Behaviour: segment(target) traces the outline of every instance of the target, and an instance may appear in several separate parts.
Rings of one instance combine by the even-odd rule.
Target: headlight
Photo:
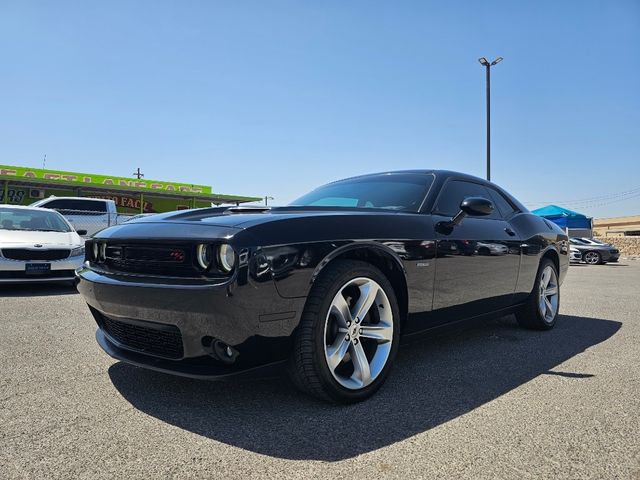
[[[234,268],[235,262],[235,253],[233,249],[230,245],[226,244],[222,244],[218,249],[218,258],[219,264],[222,270],[226,272],[230,272]]]
[[[80,255],[84,256],[85,252],[85,247],[83,246],[81,247],[77,247],[72,249],[70,253],[70,257],[80,256]]]
[[[198,264],[203,270],[207,270],[211,265],[213,258],[211,245],[203,244],[198,244],[196,251],[196,256]]]

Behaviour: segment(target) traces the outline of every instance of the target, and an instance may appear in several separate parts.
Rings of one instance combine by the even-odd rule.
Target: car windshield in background
[[[0,208],[0,230],[27,231],[41,231],[70,232],[71,228],[61,217],[58,213],[52,212],[12,208]]]
[[[368,176],[336,182],[321,187],[293,201],[290,205],[297,206],[340,207],[349,208],[377,208],[411,212],[418,212],[426,194],[434,179],[433,174],[413,174],[389,174]]]
[[[570,243],[577,245],[586,245],[587,243],[579,239],[575,238],[570,238]]]

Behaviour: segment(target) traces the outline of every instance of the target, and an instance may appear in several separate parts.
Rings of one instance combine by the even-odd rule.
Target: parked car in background
[[[55,211],[32,207],[0,205],[0,283],[12,283],[52,281],[74,281],[76,269],[82,265],[85,256],[84,241],[73,228],[62,215]]]
[[[63,215],[73,226],[77,231],[81,230],[86,231],[86,236],[92,236],[99,231],[110,226],[120,224],[130,219],[131,215],[121,215],[117,213],[116,205],[113,200],[105,199],[98,199],[82,197],[59,197],[51,196],[51,197],[34,202],[31,206],[56,210]]]
[[[367,175],[324,185],[284,207],[223,207],[181,211],[150,216],[103,230],[87,242],[87,260],[78,273],[78,286],[97,324],[96,340],[106,353],[126,363],[174,374],[207,379],[221,379],[236,374],[257,374],[258,368],[280,366],[298,387],[316,397],[333,402],[352,403],[369,397],[384,383],[399,348],[400,334],[408,336],[461,320],[514,312],[522,327],[547,330],[555,326],[560,305],[560,287],[568,268],[568,237],[557,225],[533,214],[500,187],[485,180],[455,172],[418,170]]]
[[[609,247],[614,250],[617,250],[615,246],[612,244],[606,242],[602,242],[598,240],[592,238],[582,237],[575,237],[577,241],[578,240],[584,242],[585,244],[592,245],[600,245]],[[613,262],[617,262],[620,256],[616,257],[614,256],[608,261]]]
[[[586,263],[592,265],[618,261],[619,257],[619,250],[612,246],[607,244],[602,244],[588,243],[581,239],[572,237],[570,240],[570,245],[580,252],[582,256],[582,260]]]

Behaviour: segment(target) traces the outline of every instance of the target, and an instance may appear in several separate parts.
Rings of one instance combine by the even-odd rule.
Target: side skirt
[[[506,308],[487,313],[461,319],[430,327],[416,332],[412,332],[401,336],[401,344],[404,345],[420,341],[431,336],[435,333],[442,334],[460,329],[468,328],[476,326],[486,319],[497,318],[514,313],[524,305],[524,303],[520,303]]]

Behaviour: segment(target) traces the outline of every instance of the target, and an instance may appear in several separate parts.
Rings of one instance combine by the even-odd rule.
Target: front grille
[[[611,249],[610,252],[612,254],[618,254],[619,252],[619,250],[615,249]]]
[[[202,275],[193,265],[192,258],[192,248],[188,246],[156,246],[134,245],[109,245],[106,249],[106,257],[105,264],[113,270],[122,272],[180,277],[190,277]]]
[[[135,321],[135,323],[131,323],[113,319],[103,315],[101,319],[102,327],[108,335],[118,342],[124,347],[140,352],[172,359],[180,359],[183,355],[183,347],[181,333],[177,326],[147,322]]]
[[[85,250],[87,259],[96,270],[108,274],[162,277],[187,279],[193,281],[218,281],[230,278],[232,273],[222,271],[214,257],[208,270],[204,270],[197,264],[197,242],[173,241],[166,244],[146,242],[132,242],[126,241],[94,239],[87,242]],[[211,243],[212,249],[219,248],[216,243]]]
[[[38,249],[10,248],[2,249],[2,255],[7,259],[28,261],[29,260],[61,260],[69,257],[70,249],[46,249],[42,250]]]

